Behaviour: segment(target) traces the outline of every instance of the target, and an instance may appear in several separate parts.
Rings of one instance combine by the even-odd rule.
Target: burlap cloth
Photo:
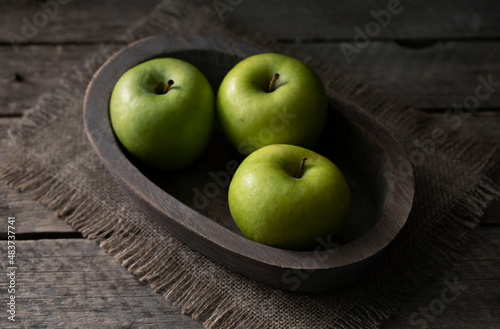
[[[209,328],[373,328],[395,311],[400,303],[426,281],[457,250],[461,250],[487,204],[500,194],[498,188],[486,177],[499,163],[497,145],[484,144],[465,134],[458,135],[442,121],[433,121],[399,101],[355,81],[336,70],[299,55],[317,70],[328,88],[335,90],[338,98],[356,102],[369,111],[394,134],[409,154],[417,148],[413,142],[430,138],[433,129],[441,126],[447,139],[422,161],[414,162],[416,189],[414,205],[406,226],[375,267],[356,284],[328,294],[304,295],[283,292],[252,281],[230,271],[190,249],[153,223],[121,192],[90,147],[83,130],[82,115],[82,102],[85,89],[93,73],[119,46],[107,46],[62,78],[58,89],[43,96],[10,131],[9,138],[2,143],[1,150],[6,156],[1,165],[2,179],[12,187],[32,194],[37,200],[53,209],[77,230],[122,261],[124,266],[186,312]],[[156,8],[151,15],[134,26],[122,37],[128,42],[154,34],[182,36],[186,32],[237,38],[269,50],[290,53],[287,49],[262,36],[258,36],[235,26],[224,26],[211,7],[194,7],[173,1],[165,1]]]

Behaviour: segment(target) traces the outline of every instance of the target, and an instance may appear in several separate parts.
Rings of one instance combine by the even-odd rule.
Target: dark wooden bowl
[[[199,68],[209,80],[215,92],[225,74],[239,61],[260,51],[238,42],[194,35],[181,41],[162,36],[148,38],[131,44],[115,54],[96,72],[87,89],[84,104],[84,124],[90,143],[111,174],[137,205],[159,224],[188,245],[221,264],[252,279],[280,289],[298,292],[324,292],[352,283],[369,268],[402,228],[411,209],[414,191],[413,176],[403,150],[390,134],[367,113],[353,104],[335,98],[335,93],[329,89],[330,105],[327,127],[321,140],[314,150],[331,159],[344,173],[351,188],[352,208],[348,224],[336,240],[324,241],[325,248],[308,251],[293,251],[271,247],[253,242],[243,237],[232,220],[227,203],[227,193],[230,174],[243,158],[231,147],[217,128],[206,152],[192,165],[176,172],[162,173],[143,167],[128,156],[114,136],[108,114],[108,102],[115,83],[126,70],[146,60],[161,57],[176,57],[187,61]],[[405,168],[404,175],[397,169]]]

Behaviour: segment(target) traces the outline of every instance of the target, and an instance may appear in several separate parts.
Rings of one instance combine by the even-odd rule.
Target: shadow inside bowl
[[[313,150],[327,157],[339,167],[347,179],[351,192],[352,205],[348,221],[341,233],[333,239],[333,245],[349,243],[359,238],[373,227],[382,213],[383,201],[387,188],[385,180],[379,177],[384,168],[384,159],[380,158],[381,149],[374,143],[355,125],[343,115],[340,111],[330,104],[327,121],[323,135]],[[238,166],[245,158],[229,144],[217,123],[209,147],[197,161],[185,168],[172,172],[160,172],[147,168],[128,156],[129,160],[151,181],[174,198],[208,218],[237,234],[242,235],[230,215],[227,198],[228,190],[231,179]],[[240,61],[238,57],[212,51],[191,50],[171,53],[167,56],[182,59],[196,66],[206,76],[215,92],[227,72]]]
[[[84,101],[84,126],[91,145],[118,184],[130,197],[132,201],[154,221],[189,246],[215,261],[252,279],[283,290],[305,293],[325,292],[353,283],[376,261],[381,253],[397,235],[405,223],[411,208],[414,190],[413,173],[400,145],[368,112],[331,90],[327,90],[330,106],[325,129],[321,139],[313,150],[331,159],[344,172],[351,191],[352,207],[347,225],[336,239],[324,241],[333,250],[293,251],[263,245],[243,238],[230,215],[227,200],[227,193],[231,178],[243,158],[227,141],[217,125],[209,146],[198,160],[184,169],[167,173],[150,170],[131,158],[119,144],[111,128],[109,117],[109,99],[116,81],[130,68],[149,59],[164,57],[176,57],[189,62],[199,68],[211,83],[215,93],[223,78],[234,65],[244,58],[262,52],[242,42],[199,35],[193,35],[186,38],[173,39],[166,36],[156,36],[139,40],[123,48],[108,59],[95,74],[87,89]],[[401,176],[400,167],[411,169]],[[305,270],[307,279],[296,277]]]

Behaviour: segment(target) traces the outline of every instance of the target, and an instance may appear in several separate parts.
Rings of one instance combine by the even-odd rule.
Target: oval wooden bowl
[[[348,224],[336,240],[324,241],[328,248],[308,251],[293,251],[271,247],[253,242],[243,237],[232,220],[227,203],[227,196],[230,174],[243,159],[228,143],[217,128],[206,152],[193,164],[182,170],[166,173],[156,172],[143,167],[128,156],[113,134],[108,115],[108,102],[115,83],[126,70],[146,60],[161,57],[174,57],[186,60],[200,69],[208,79],[216,91],[223,77],[241,59],[260,52],[239,42],[194,35],[184,39],[175,41],[164,36],[152,37],[135,42],[113,55],[95,74],[88,87],[84,102],[84,124],[90,142],[100,158],[119,184],[143,211],[172,234],[196,250],[227,267],[252,279],[280,289],[298,292],[324,292],[352,283],[370,267],[381,253],[396,236],[405,223],[412,205],[414,190],[412,173],[398,174],[398,167],[412,168],[405,160],[404,151],[391,135],[367,113],[353,104],[336,98],[333,90],[327,90],[331,104],[324,136],[314,150],[331,159],[344,173],[351,188],[352,208]]]

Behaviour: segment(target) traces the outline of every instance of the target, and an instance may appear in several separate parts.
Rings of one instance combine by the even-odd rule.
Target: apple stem
[[[297,174],[297,175],[293,176],[296,178],[301,178],[303,173],[304,164],[305,162],[308,158],[304,157],[301,160],[299,170]]]
[[[274,89],[274,85],[276,81],[279,77],[280,75],[277,73],[275,73],[272,78],[272,80],[271,80],[269,85],[268,92],[272,92]]]
[[[168,80],[167,84],[164,89],[163,92],[163,94],[167,93],[168,91],[174,83],[174,81],[172,80]]]

